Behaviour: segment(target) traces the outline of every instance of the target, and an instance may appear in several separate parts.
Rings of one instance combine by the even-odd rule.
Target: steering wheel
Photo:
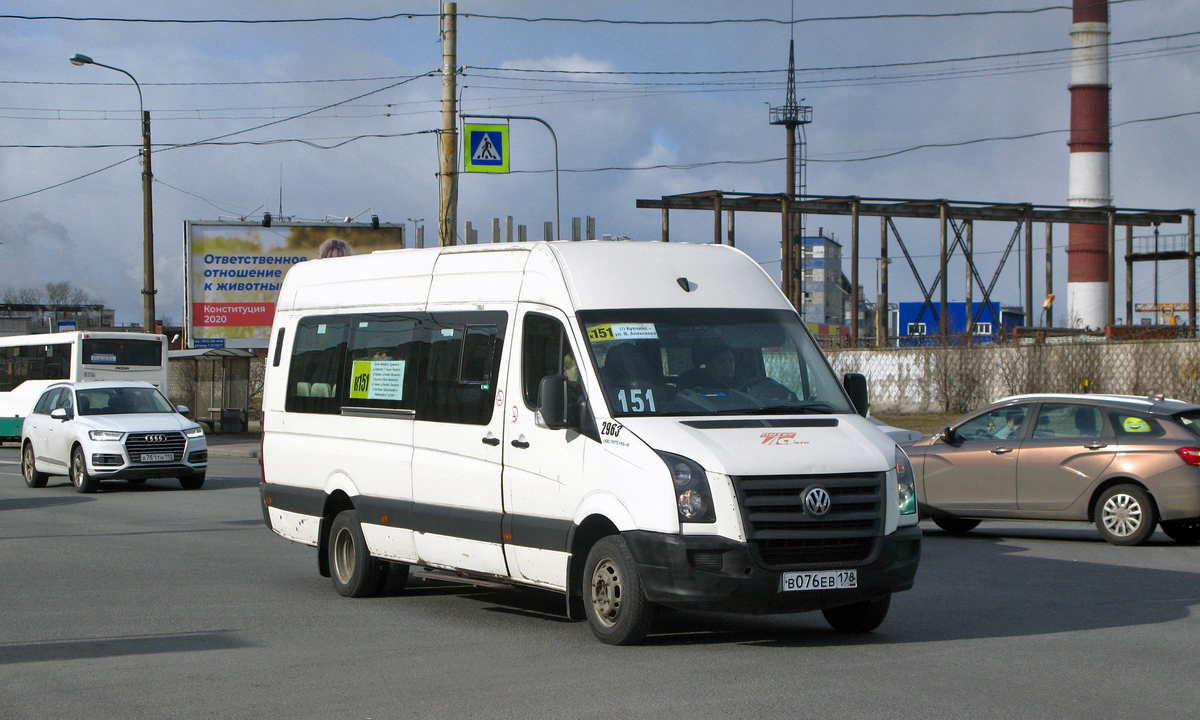
[[[753,380],[743,385],[742,391],[748,394],[756,401],[760,403],[767,403],[775,401],[798,401],[798,397],[788,387],[769,377],[764,376]]]

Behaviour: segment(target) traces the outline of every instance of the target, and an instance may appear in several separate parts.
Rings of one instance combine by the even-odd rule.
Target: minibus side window
[[[417,344],[420,318],[413,315],[379,314],[355,315],[351,328],[352,334],[349,346],[349,362],[345,365],[343,382],[350,392],[344,404],[354,407],[393,409],[415,409]]]
[[[352,318],[324,316],[301,319],[298,324],[292,350],[285,407],[288,412],[339,414],[342,402],[339,398],[346,394],[346,384],[338,381],[343,377],[342,368],[345,361],[347,337]]]
[[[422,325],[421,332],[426,351],[417,388],[417,420],[485,425],[491,421],[494,404],[506,314],[502,312],[479,312],[475,313],[440,313],[430,316]]]
[[[536,409],[539,401],[540,380],[544,377],[562,374],[568,377],[568,399],[573,402],[578,400],[582,394],[577,364],[562,324],[556,319],[536,313],[525,314],[522,342],[522,375],[523,393],[526,406],[531,409]]]

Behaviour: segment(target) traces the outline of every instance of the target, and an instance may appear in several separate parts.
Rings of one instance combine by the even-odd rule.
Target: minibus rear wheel
[[[619,535],[610,535],[598,540],[589,552],[583,574],[583,597],[587,619],[594,634],[604,643],[614,645],[630,645],[640,643],[649,632],[653,623],[655,608],[645,596],[633,557],[624,538]]]
[[[328,544],[328,556],[330,572],[335,589],[341,596],[358,598],[374,596],[379,593],[381,563],[369,554],[356,510],[344,510],[336,516],[331,526]]]

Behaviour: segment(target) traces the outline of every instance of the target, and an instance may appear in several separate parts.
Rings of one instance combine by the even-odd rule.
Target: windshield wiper
[[[762,407],[723,409],[706,412],[705,415],[742,415],[783,414],[832,414],[836,412],[833,406],[824,402],[815,401],[792,404],[766,406]]]
[[[817,401],[805,402],[797,404],[775,405],[759,408],[753,411],[754,413],[769,414],[831,414],[835,413],[834,407],[828,403]]]

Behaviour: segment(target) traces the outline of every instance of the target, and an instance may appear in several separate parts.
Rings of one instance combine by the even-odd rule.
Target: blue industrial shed
[[[953,302],[946,305],[947,315],[946,322],[950,343],[957,344],[969,337],[971,342],[994,342],[998,336],[1010,333],[1013,328],[1024,326],[1024,314],[1020,308],[1003,309],[996,303],[973,302],[971,312],[973,324],[969,332],[966,302]],[[898,306],[898,324],[896,331],[901,344],[914,345],[935,345],[941,343],[940,303],[900,302]]]

